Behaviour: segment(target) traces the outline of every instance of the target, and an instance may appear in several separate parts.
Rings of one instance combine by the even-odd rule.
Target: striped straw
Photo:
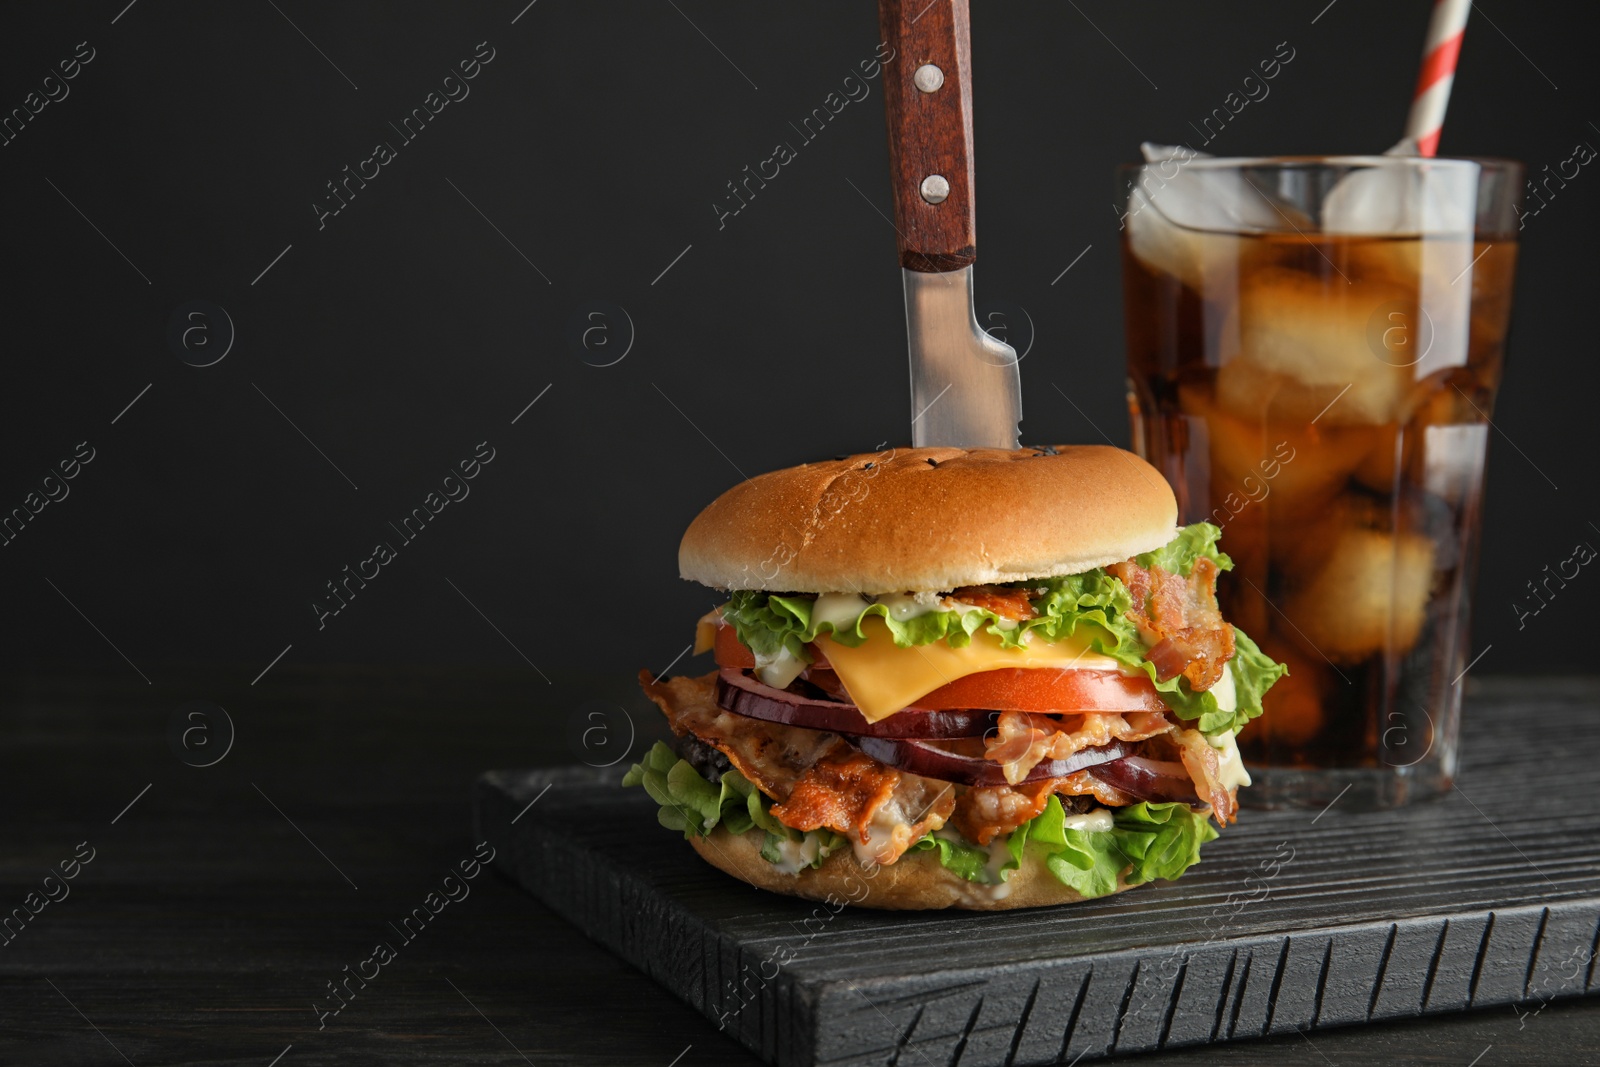
[[[1406,137],[1416,143],[1418,154],[1424,157],[1435,157],[1459,55],[1464,29],[1471,6],[1470,0],[1435,0],[1427,34],[1423,59],[1405,132]]]

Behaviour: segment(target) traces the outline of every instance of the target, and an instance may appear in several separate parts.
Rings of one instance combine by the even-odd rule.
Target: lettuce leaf
[[[1060,798],[1052,794],[1041,813],[1012,832],[1005,842],[1011,858],[1000,871],[1003,879],[1019,867],[1029,845],[1045,851],[1045,866],[1060,881],[1089,899],[1106,895],[1116,890],[1119,875],[1124,875],[1129,885],[1137,885],[1158,879],[1175,880],[1200,859],[1200,846],[1219,835],[1208,818],[1179,803],[1155,804],[1144,802],[1112,810],[1113,824],[1109,831],[1090,831],[1068,828]],[[945,862],[946,850],[941,847],[941,863],[973,881],[983,880],[957,870],[961,848],[984,857],[984,850],[951,842],[949,852],[956,862]]]
[[[848,626],[813,620],[811,598],[747,590],[735,592],[721,614],[735,628],[740,640],[760,657],[772,657],[783,647],[802,661],[811,661],[806,646],[823,635],[848,646],[859,647],[869,636],[863,628],[869,618],[881,618],[898,648],[945,641],[953,648],[965,647],[980,630],[997,637],[1002,647],[1017,647],[1030,632],[1038,639],[1058,641],[1081,635],[1091,649],[1147,674],[1169,709],[1207,735],[1238,731],[1262,712],[1262,695],[1288,669],[1270,659],[1235,626],[1236,655],[1230,662],[1238,698],[1234,711],[1223,711],[1211,691],[1195,693],[1181,675],[1162,681],[1147,657],[1149,650],[1127,613],[1133,606],[1127,586],[1101,568],[1079,574],[1011,583],[1012,587],[1032,589],[1036,617],[1002,629],[998,614],[983,608],[931,612],[908,620],[895,619],[884,604],[871,604]],[[1199,557],[1211,558],[1222,570],[1232,569],[1232,560],[1217,547],[1221,530],[1208,522],[1185,526],[1169,544],[1135,558],[1138,564],[1188,576]]]
[[[1234,627],[1235,654],[1227,663],[1234,676],[1236,700],[1233,711],[1221,709],[1212,690],[1195,693],[1181,674],[1162,682],[1158,680],[1155,666],[1141,657],[1136,659],[1110,651],[1106,654],[1142,671],[1148,676],[1170,711],[1207,735],[1238,731],[1263,712],[1262,700],[1265,693],[1277,679],[1287,673],[1287,666],[1272,660],[1239,628]]]
[[[1288,665],[1277,662],[1267,655],[1242,631],[1234,627],[1235,653],[1229,662],[1234,678],[1236,695],[1235,728],[1243,726],[1245,722],[1262,714],[1264,695],[1277,680],[1288,673]]]
[[[1066,844],[1065,813],[1058,796],[1053,794],[1047,799],[1045,809],[1032,819],[1024,823],[1008,835],[1007,846],[1011,859],[1001,869],[1002,877],[1008,877],[1010,872],[1020,866],[1028,843],[1058,848]]]
[[[811,601],[757,591],[735,591],[720,612],[724,620],[733,625],[740,641],[759,657],[768,658],[776,656],[781,649],[786,648],[794,655],[808,662],[810,658],[804,647],[809,639],[803,636],[810,631]]]
[[[1119,852],[1115,822],[1111,831],[1098,832],[1067,828],[1065,824],[1065,813],[1058,796],[1052,794],[1041,813],[1012,832],[1007,841],[1007,847],[1012,857],[1002,870],[1002,877],[1008,877],[1021,863],[1030,843],[1046,850],[1045,866],[1058,880],[1076,890],[1086,898],[1102,896],[1116,891],[1119,875],[1131,862]]]
[[[1135,557],[1135,563],[1144,568],[1159,567],[1169,573],[1176,573],[1188,578],[1196,561],[1202,557],[1210,558],[1222,571],[1232,570],[1232,559],[1217,546],[1222,530],[1213,524],[1202,522],[1182,528],[1177,537],[1161,548]]]
[[[1096,832],[1067,829],[1064,847],[1046,857],[1046,867],[1057,880],[1079,892],[1085,899],[1109,895],[1117,890],[1119,873],[1128,866],[1116,831]]]
[[[990,856],[986,849],[960,841],[952,841],[947,837],[928,834],[915,843],[912,848],[918,850],[938,849],[940,864],[966,880],[982,883],[987,882],[987,866]]]
[[[1116,838],[1119,852],[1134,865],[1126,877],[1130,884],[1142,884],[1156,879],[1173,880],[1182,875],[1189,867],[1200,861],[1200,845],[1218,838],[1218,832],[1206,816],[1193,812],[1184,804],[1140,802],[1131,806],[1114,810],[1114,827],[1110,834]]]
[[[820,838],[818,853],[811,866],[818,867],[826,856],[846,842],[844,836],[825,830],[804,832],[786,826],[769,813],[772,800],[735,769],[724,772],[719,785],[711,784],[688,762],[679,758],[669,745],[659,741],[622,777],[623,786],[641,786],[661,806],[657,820],[665,827],[683,832],[685,838],[708,835],[718,824],[736,835],[759,829],[765,835],[762,854],[774,863],[782,861],[775,850],[779,840],[803,841],[812,834]]]
[[[658,742],[645,756],[641,763],[634,764],[624,776],[622,784],[626,786],[640,785],[661,807],[657,820],[665,827],[683,832],[685,836],[704,836],[720,817],[720,797],[713,814],[706,799],[717,796],[716,790],[695,772],[692,777],[699,783],[681,774],[673,775],[679,760],[668,746]]]

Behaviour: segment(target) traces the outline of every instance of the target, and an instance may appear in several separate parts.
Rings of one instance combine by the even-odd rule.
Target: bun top
[[[913,591],[947,591],[963,586],[1080,573],[1160,547],[1176,536],[1177,507],[1173,492],[1157,470],[1134,454],[1108,446],[1048,446],[1015,450],[930,447],[891,450],[802,465],[764,474],[730,488],[700,513],[685,532],[679,551],[681,577],[720,589],[878,594]]]

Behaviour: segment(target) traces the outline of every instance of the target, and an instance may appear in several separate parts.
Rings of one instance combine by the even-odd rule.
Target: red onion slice
[[[1097,779],[1141,800],[1156,802],[1180,802],[1195,807],[1203,806],[1192,779],[1181,763],[1158,762],[1144,757],[1132,756],[1124,759],[1098,765],[1089,769],[1089,773]]]
[[[973,786],[1008,786],[1001,764],[993,760],[951,753],[919,740],[864,736],[846,738],[859,750],[882,763],[916,775]],[[1017,785],[1066,775],[1122,759],[1134,750],[1130,743],[1114,741],[1104,746],[1082,749],[1066,759],[1041,761]]]
[[[943,739],[965,737],[981,737],[996,727],[998,712],[980,710],[921,711],[910,709],[896,713],[874,723],[868,722],[855,705],[845,702],[814,699],[768,686],[738,668],[725,668],[720,671],[716,686],[716,703],[723,709],[752,718],[805,728],[865,737]]]

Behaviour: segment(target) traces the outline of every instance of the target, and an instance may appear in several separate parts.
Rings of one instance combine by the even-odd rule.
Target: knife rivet
[[[913,75],[913,83],[917,89],[925,93],[931,93],[938,90],[944,84],[944,73],[936,64],[928,63],[917,68]]]
[[[942,175],[934,174],[925,178],[920,185],[920,193],[924,200],[931,204],[937,204],[943,202],[948,196],[950,192],[949,182]]]

